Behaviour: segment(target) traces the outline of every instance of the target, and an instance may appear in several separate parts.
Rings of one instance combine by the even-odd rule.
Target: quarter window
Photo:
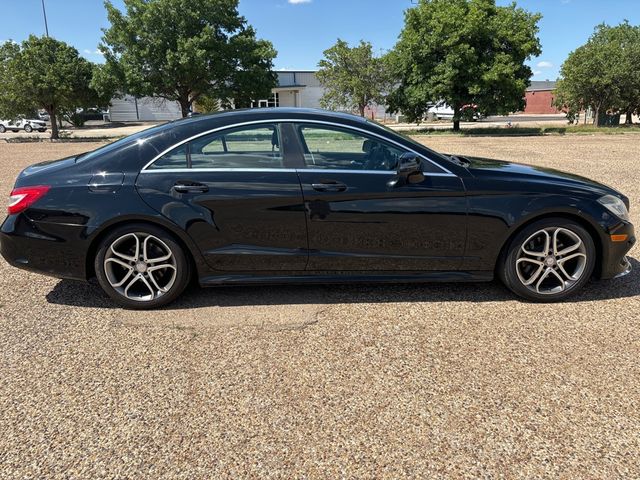
[[[335,127],[303,126],[298,127],[303,142],[305,163],[310,168],[360,170],[374,170],[391,171],[396,169],[401,155],[406,151],[374,137],[370,137],[351,130]]]
[[[175,148],[158,159],[148,168],[152,169],[182,169],[188,167],[188,146],[185,144]]]

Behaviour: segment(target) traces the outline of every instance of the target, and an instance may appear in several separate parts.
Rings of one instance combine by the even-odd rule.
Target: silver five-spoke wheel
[[[596,267],[597,255],[596,245],[591,233],[582,225],[572,219],[551,217],[538,220],[522,228],[506,246],[497,268],[497,273],[506,286],[518,295],[531,301],[546,302],[554,302],[562,300],[576,293],[588,282]]]
[[[140,302],[147,302],[155,300],[170,291],[177,278],[178,268],[175,257],[170,247],[158,237],[148,233],[140,232],[134,232],[122,235],[113,241],[107,248],[104,258],[104,270],[107,281],[114,290],[127,299]]]
[[[525,240],[520,248],[516,262],[516,273],[521,283],[530,290],[538,294],[547,295],[560,293],[570,288],[580,280],[586,271],[587,259],[587,250],[584,243],[578,235],[569,229],[558,227],[551,227],[537,230]]]

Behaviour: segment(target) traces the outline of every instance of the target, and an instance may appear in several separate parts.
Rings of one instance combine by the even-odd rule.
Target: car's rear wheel
[[[190,264],[186,255],[181,246],[168,234],[163,229],[141,224],[119,227],[106,236],[98,248],[94,266],[98,282],[109,296],[125,307],[142,309],[158,307],[169,303],[177,298],[189,283],[190,277]]]
[[[24,128],[25,132],[30,133],[33,131],[33,127],[32,129],[31,125],[27,124]]]
[[[593,237],[577,222],[559,218],[551,218],[535,222],[525,228],[513,239],[499,267],[499,275],[508,288],[520,296],[533,301],[544,302],[552,302],[564,299],[575,293],[587,283],[591,276],[595,267],[596,253]]]

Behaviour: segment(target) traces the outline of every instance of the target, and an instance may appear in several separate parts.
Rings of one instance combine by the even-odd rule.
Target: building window
[[[254,99],[251,104],[251,108],[266,108],[279,107],[279,93],[275,91],[269,99],[263,99],[255,101]]]

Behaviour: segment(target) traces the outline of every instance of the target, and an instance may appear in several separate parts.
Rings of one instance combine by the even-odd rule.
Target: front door
[[[463,185],[460,179],[426,159],[421,160],[424,179],[421,183],[392,185],[390,181],[395,177],[399,158],[407,149],[376,136],[356,129],[310,124],[296,124],[296,131],[303,150],[306,168],[298,170],[302,187],[308,224],[310,256],[307,269],[314,271],[451,271],[461,268],[466,240],[466,202]]]
[[[148,204],[184,228],[197,244],[210,268],[224,272],[245,272],[300,271],[305,269],[308,257],[306,223],[300,184],[295,169],[288,162],[286,148],[281,141],[281,124],[248,125],[205,135],[177,147],[157,160],[140,174],[137,181],[138,191]]]

